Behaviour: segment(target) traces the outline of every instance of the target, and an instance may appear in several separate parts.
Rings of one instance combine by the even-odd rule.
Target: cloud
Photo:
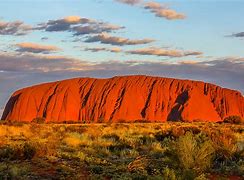
[[[13,35],[18,36],[25,35],[31,31],[32,29],[32,27],[23,23],[24,22],[19,21],[9,22],[5,22],[0,20],[0,35]]]
[[[244,32],[238,32],[240,33],[235,33],[229,36],[234,37],[244,37]]]
[[[83,50],[88,51],[97,52],[101,51],[114,52],[115,53],[122,52],[121,48],[117,47],[110,48],[100,47],[96,47],[94,48],[86,48]]]
[[[203,52],[193,51],[187,51],[177,50],[167,49],[163,49],[152,47],[148,48],[145,48],[139,49],[128,51],[126,52],[130,54],[147,55],[163,56],[174,57],[179,57],[195,55],[201,55],[202,53]]]
[[[118,2],[130,5],[134,5],[138,4],[142,2],[142,0],[115,0]]]
[[[82,23],[86,23],[91,22],[93,21],[86,18],[82,18],[78,16],[68,16],[63,19],[62,20],[67,23],[73,24]]]
[[[0,108],[0,118],[2,116],[4,109],[5,108]]]
[[[38,25],[35,29],[39,30],[43,30],[51,32],[54,31],[65,31],[70,30],[72,25],[83,24],[92,23],[96,21],[86,18],[82,18],[78,16],[69,16],[64,18],[55,20],[50,20],[46,23],[42,23]]]
[[[43,37],[40,39],[44,41],[50,39],[47,37]]]
[[[196,51],[186,51],[174,49],[165,49],[153,47],[137,49],[133,50],[123,51],[121,48],[117,47],[112,48],[102,47],[97,47],[91,48],[87,47],[89,48],[84,48],[85,51],[97,52],[101,51],[114,52],[118,53],[119,52],[123,52],[129,54],[146,55],[162,56],[171,57],[177,57],[194,56],[198,56],[203,54],[202,52]],[[189,60],[188,62],[190,62]]]
[[[146,61],[148,62],[132,61],[128,61],[124,62],[114,61],[100,63],[93,66],[94,71],[86,71],[91,75],[110,77],[113,76],[133,74],[140,74],[160,76],[176,78],[198,80],[212,83],[220,85],[228,88],[240,90],[244,94],[244,85],[243,81],[244,73],[244,58],[231,58],[227,57],[225,58],[221,58],[215,59],[211,61],[182,61],[177,63],[163,62],[154,62]]]
[[[164,4],[160,3],[154,1],[144,2],[141,0],[115,0],[115,1],[126,4],[134,6],[134,5],[138,5],[143,8],[150,11],[152,13],[157,17],[167,18],[165,19],[170,20],[176,20],[185,19],[186,17],[186,15],[179,13],[174,10],[169,8],[169,7]]]
[[[20,55],[15,53],[11,54],[7,53],[0,53],[0,72],[7,72],[5,71],[14,72],[41,72],[62,71],[74,71],[83,70],[87,68],[91,65],[87,62],[86,62],[72,58],[68,58],[63,56],[45,55],[29,54],[24,54]]]
[[[79,17],[80,16],[69,16],[64,18],[55,20],[50,20],[46,23],[42,23],[38,25],[35,29],[38,30],[44,30],[49,32],[60,31],[68,31],[73,33],[73,35],[79,36],[77,35],[93,34],[97,34],[103,32],[110,32],[118,30],[125,28],[124,27],[107,23],[91,19]]]
[[[164,5],[161,4],[156,2],[150,1],[152,2],[148,2],[144,4],[144,9],[146,9],[151,10],[149,11],[155,14],[155,16],[160,17],[167,18],[165,19],[172,20],[180,19],[184,19],[187,17],[184,14],[176,12],[175,10],[170,9]]]
[[[101,34],[94,36],[89,37],[84,41],[89,43],[94,42],[99,42],[103,44],[119,45],[120,46],[126,45],[130,45],[147,44],[152,42],[155,40],[149,39],[132,40],[126,38],[120,37],[110,36],[109,34],[105,33],[101,33]]]
[[[78,35],[91,34],[98,34],[104,32],[110,32],[118,30],[123,28],[125,28],[120,26],[108,24],[92,24],[94,25],[78,26],[72,28],[74,29],[72,29],[74,33],[74,35]]]
[[[58,47],[49,45],[44,45],[33,43],[28,42],[24,42],[22,43],[16,44],[17,48],[18,46],[17,51],[19,52],[23,52],[40,53],[48,53],[60,50]]]

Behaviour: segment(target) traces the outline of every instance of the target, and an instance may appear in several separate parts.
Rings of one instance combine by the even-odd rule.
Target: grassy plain
[[[108,124],[40,124],[33,123],[29,124],[4,124],[0,125],[0,179],[167,179],[165,180],[184,179],[189,180],[194,179],[199,180],[215,178],[220,179],[230,179],[228,178],[240,179],[244,178],[244,130],[243,125],[208,123],[136,123],[130,124],[126,123]]]

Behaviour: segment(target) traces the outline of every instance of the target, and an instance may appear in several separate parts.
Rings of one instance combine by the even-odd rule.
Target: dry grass
[[[222,176],[226,176],[236,175],[242,178],[244,167],[244,130],[242,125],[206,123],[165,123],[161,124],[139,123],[130,124],[124,123],[118,123],[116,124],[45,124],[0,125],[0,179],[7,178],[16,178],[31,179],[51,177],[55,177],[59,179],[166,179],[205,179],[211,174],[225,174]]]

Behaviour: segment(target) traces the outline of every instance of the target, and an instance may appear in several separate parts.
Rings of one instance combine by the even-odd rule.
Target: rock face
[[[232,115],[236,115],[244,117],[244,97],[237,91],[222,88],[218,86],[207,83],[195,81],[166,78],[143,76],[124,76],[107,79],[79,78],[66,80],[38,85],[22,89],[15,92],[8,101],[3,114],[2,119],[12,121],[31,121],[37,117],[43,117],[48,122],[61,122],[65,121],[86,122],[119,122],[123,121],[130,122],[138,120],[144,120],[152,122],[177,121],[221,121],[226,117]]]

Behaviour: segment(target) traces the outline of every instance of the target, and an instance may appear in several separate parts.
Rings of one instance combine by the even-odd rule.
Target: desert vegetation
[[[28,124],[0,124],[0,179],[165,179],[172,180],[177,179],[188,180],[195,179],[200,180],[214,178],[228,179],[229,177],[240,179],[244,178],[244,130],[242,125],[225,123],[220,124],[216,123],[138,123],[129,124],[127,123],[97,124],[39,124],[35,122]]]

